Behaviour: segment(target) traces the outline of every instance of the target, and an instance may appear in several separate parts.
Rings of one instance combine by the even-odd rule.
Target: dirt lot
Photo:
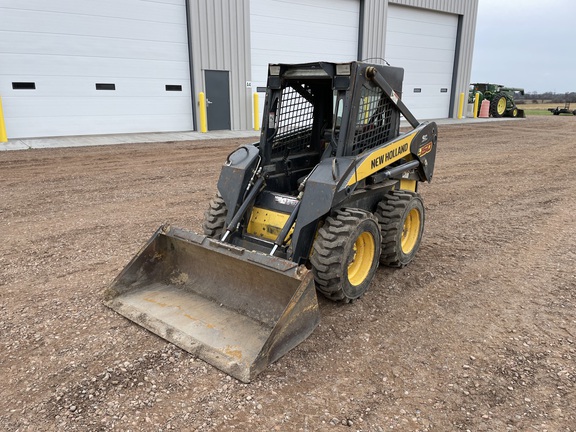
[[[538,117],[525,120],[441,127],[435,180],[421,188],[427,211],[425,238],[416,260],[405,270],[379,269],[373,286],[361,300],[344,306],[320,300],[322,323],[309,339],[272,366],[250,385],[242,384],[121,317],[101,304],[104,289],[163,221],[200,231],[202,214],[213,193],[222,160],[239,140],[4,152],[0,154],[0,353],[0,430],[134,430],[278,430],[529,431],[576,431],[576,167],[576,120],[572,117]]]

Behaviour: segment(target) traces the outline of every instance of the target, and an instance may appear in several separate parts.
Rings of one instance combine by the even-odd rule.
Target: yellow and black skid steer
[[[106,304],[129,319],[244,382],[249,382],[260,372],[311,335],[320,320],[316,291],[335,301],[350,302],[366,293],[379,264],[402,268],[412,261],[420,245],[424,227],[424,206],[417,189],[420,182],[432,180],[437,144],[437,125],[433,122],[419,123],[401,101],[403,69],[361,62],[339,63],[320,62],[301,64],[270,64],[260,142],[241,146],[230,154],[222,167],[216,194],[204,216],[203,235],[168,225],[161,226],[106,291]],[[400,134],[401,115],[413,128],[408,132]]]

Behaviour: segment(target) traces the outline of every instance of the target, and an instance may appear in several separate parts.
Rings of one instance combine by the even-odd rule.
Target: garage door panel
[[[308,35],[311,31],[311,25],[314,29],[314,43],[317,39],[332,41],[347,41],[351,39],[356,39],[358,34],[358,28],[354,26],[338,26],[339,31],[334,33],[334,25],[331,23],[312,23],[297,22],[280,19],[273,21],[266,20],[263,22],[259,23],[257,28],[253,30],[254,42],[266,45],[266,41],[260,39],[264,37],[277,36],[282,37],[298,35],[308,39],[308,44],[311,45],[310,37]]]
[[[428,22],[415,21],[406,19],[401,19],[390,17],[388,24],[388,31],[398,32],[407,35],[413,35],[414,33],[431,37],[444,38],[452,38],[454,25],[451,21],[449,24],[436,24]]]
[[[19,9],[51,13],[61,13],[71,15],[77,15],[81,16],[85,15],[115,18],[124,18],[132,20],[150,20],[152,15],[157,22],[172,23],[181,23],[182,2],[177,0],[173,2],[156,0],[152,1],[143,2],[139,0],[124,0],[120,2],[116,0],[81,1],[59,0],[26,0],[25,4],[19,5]],[[14,0],[0,0],[0,8],[4,7],[9,8],[13,7]]]
[[[120,133],[135,131],[142,132],[158,132],[157,124],[162,124],[162,130],[169,132],[182,131],[181,124],[189,120],[187,115],[171,115],[156,114],[147,116],[138,115],[116,116],[97,116],[68,118],[60,117],[44,117],[35,119],[35,134],[31,136],[26,134],[30,129],[30,120],[23,118],[14,119],[7,126],[7,133],[10,138],[16,136],[20,138],[62,136],[61,130],[65,129],[69,132],[65,135],[94,135],[111,133],[110,130],[116,130]]]
[[[82,97],[80,102],[78,97],[20,98],[18,104],[7,110],[6,114],[11,119],[15,118],[46,117],[47,112],[58,114],[48,117],[65,117],[71,119],[78,116],[97,116],[105,114],[106,116],[123,115],[153,115],[160,112],[164,115],[172,115],[181,113],[177,104],[174,104],[173,98],[161,97],[147,97],[145,101],[143,97],[129,97],[97,96],[93,97]],[[7,105],[11,105],[13,98],[7,97],[2,99]]]
[[[403,90],[402,97],[413,95],[414,93],[418,93],[419,100],[429,98],[434,98],[439,99],[448,98],[448,93],[441,91],[442,87],[435,84],[431,85],[422,85],[418,87],[412,86],[405,86]],[[419,104],[420,107],[420,101]]]
[[[137,78],[152,78],[161,76],[170,79],[181,79],[189,77],[189,66],[187,61],[175,62],[170,62],[147,60],[80,57],[56,56],[21,55],[6,54],[1,57],[8,59],[2,66],[1,71],[2,75],[17,76],[23,75],[34,76],[70,76],[87,75],[100,77],[99,82],[103,79],[108,78],[112,79],[120,77]]]
[[[316,43],[311,47],[309,38],[300,38],[296,37],[291,39],[292,45],[283,49],[270,49],[264,45],[258,46],[252,48],[253,57],[268,59],[268,62],[274,62],[278,61],[286,63],[283,56],[284,54],[298,57],[302,59],[301,61],[311,61],[328,60],[328,57],[340,61],[348,61],[355,60],[356,56],[352,54],[346,55],[341,53],[353,53],[357,48],[357,44],[353,42],[341,43],[339,45],[340,53],[334,53],[333,45],[328,43]],[[278,37],[273,37],[268,39],[270,42],[274,42],[277,46],[282,43],[282,39]],[[322,55],[326,57],[317,57]]]
[[[75,36],[70,35],[52,34],[22,33],[17,39],[9,37],[9,32],[0,31],[0,52],[18,54],[49,55],[83,56],[116,58],[123,59],[127,58],[134,59],[147,59],[171,61],[182,61],[182,50],[187,48],[185,43],[179,43],[155,41],[147,41],[144,45],[141,41],[124,39],[121,44],[107,37]]]
[[[397,47],[390,47],[391,49],[387,51],[386,59],[393,59],[397,61],[419,63],[433,63],[445,65],[449,64],[452,65],[454,60],[454,51],[442,50],[437,50],[421,48],[415,48],[405,47],[401,49]]]
[[[266,55],[256,56],[253,62],[253,74],[256,78],[253,82],[257,82],[259,86],[265,86],[267,78],[267,69],[269,63],[301,63],[314,62],[319,60],[326,61],[333,61],[338,62],[343,60],[341,58],[333,59],[329,53],[325,52],[311,55],[306,58],[301,55],[301,53],[295,52],[291,53],[285,52],[279,52],[274,55],[268,52],[267,51]]]
[[[312,47],[309,47],[310,41],[306,38],[294,38],[292,46],[288,49],[279,50],[267,49],[265,46],[260,48],[255,47],[252,51],[254,52],[256,56],[275,58],[282,62],[286,63],[286,61],[282,60],[282,57],[278,58],[278,55],[282,56],[284,53],[298,56],[303,59],[313,59],[314,61],[325,60],[327,58],[319,58],[318,55],[325,55],[332,58],[336,58],[340,61],[348,61],[357,59],[354,56],[350,55],[346,57],[339,53],[335,54],[332,47],[328,44],[316,44]],[[353,52],[357,48],[357,44],[351,43],[343,43],[339,45],[341,52]],[[270,38],[271,41],[277,40],[279,42],[282,40],[278,38]]]
[[[396,36],[390,46],[398,47],[400,49],[408,47],[412,48],[429,49],[441,51],[444,50],[453,51],[454,47],[454,37],[450,38],[434,36],[427,36],[416,34],[397,33]]]
[[[387,57],[388,62],[393,66],[403,67],[405,71],[409,71],[409,80],[416,78],[424,78],[424,82],[420,81],[423,85],[427,82],[425,78],[427,73],[435,74],[439,74],[447,76],[450,82],[452,78],[452,62],[444,62],[428,61],[408,59],[395,59],[391,62]],[[419,73],[426,74],[423,76],[415,76]]]
[[[125,38],[129,34],[131,39],[144,40],[157,40],[169,42],[180,42],[182,33],[187,31],[185,25],[168,24],[150,21],[141,21],[126,19],[84,15],[30,11],[23,11],[0,8],[0,13],[3,21],[1,27],[4,30],[16,32],[57,33],[84,36],[105,36],[111,38]],[[185,17],[185,9],[181,9],[184,17]],[[54,23],[58,23],[57,28]]]
[[[321,22],[316,20],[317,17],[329,17],[331,22],[347,25],[359,22],[350,15],[359,15],[358,5],[354,2],[349,0],[332,0],[328,1],[316,0],[301,0],[295,1],[273,0],[252,0],[250,3],[250,13],[253,18],[259,17],[263,17],[267,19],[278,19],[291,20],[296,22],[303,21],[314,23]]]
[[[0,94],[16,98],[35,98],[58,97],[71,94],[69,89],[74,89],[74,97],[111,97],[142,96],[145,89],[145,97],[190,97],[190,89],[189,80],[185,78],[179,79],[154,78],[150,79],[137,79],[117,78],[105,80],[100,77],[48,77],[26,76],[6,76],[6,79],[0,80]],[[11,82],[34,82],[36,88],[32,90],[14,90]],[[96,83],[115,83],[116,90],[96,90]],[[166,85],[172,85],[181,86],[181,91],[166,91]]]

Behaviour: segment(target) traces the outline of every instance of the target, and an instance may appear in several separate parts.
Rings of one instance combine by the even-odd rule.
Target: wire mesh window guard
[[[389,140],[393,131],[393,110],[397,109],[390,99],[386,97],[379,87],[369,87],[363,86],[362,90],[352,149],[352,155],[357,155],[367,150],[375,147]]]
[[[291,87],[287,87],[283,89],[279,103],[277,118],[276,134],[274,137],[272,145],[272,155],[277,156],[285,154],[289,152],[298,152],[303,150],[310,145],[313,123],[314,106],[299,93],[302,93],[310,95],[309,99],[313,99],[312,90],[309,86],[301,85],[300,92]]]

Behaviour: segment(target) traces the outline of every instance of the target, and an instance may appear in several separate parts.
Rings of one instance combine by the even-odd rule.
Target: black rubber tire
[[[372,213],[357,209],[343,209],[335,212],[324,221],[324,225],[318,230],[318,234],[314,243],[313,250],[310,260],[317,290],[326,297],[334,301],[349,302],[362,296],[370,285],[374,276],[379,263],[381,236],[378,221]],[[356,259],[356,243],[367,253],[364,257],[355,263],[360,265],[363,269],[357,273],[353,265]],[[368,240],[365,247],[361,246],[364,240]],[[348,274],[351,268],[354,274]],[[355,284],[351,283],[356,279]]]
[[[518,109],[515,107],[513,108],[507,112],[507,116],[510,117],[514,118],[518,117]]]
[[[212,238],[219,238],[223,235],[226,224],[225,225],[227,214],[227,207],[219,191],[211,201],[207,210],[204,214],[203,229],[204,234]]]
[[[506,112],[506,96],[502,93],[497,93],[493,95],[493,96],[490,103],[490,115],[495,118],[498,118],[504,116]],[[500,104],[502,99],[504,99],[504,109],[498,109],[499,104]]]
[[[388,193],[385,198],[379,203],[376,215],[380,224],[382,241],[381,250],[380,263],[387,266],[401,268],[409,264],[413,259],[419,249],[424,229],[425,217],[425,213],[422,200],[418,194],[414,192],[399,190],[395,190]],[[406,235],[406,229],[412,227],[413,240],[410,242],[408,250],[403,250],[403,239]],[[408,217],[415,217],[413,210],[418,213],[419,226],[414,226],[407,222]]]

